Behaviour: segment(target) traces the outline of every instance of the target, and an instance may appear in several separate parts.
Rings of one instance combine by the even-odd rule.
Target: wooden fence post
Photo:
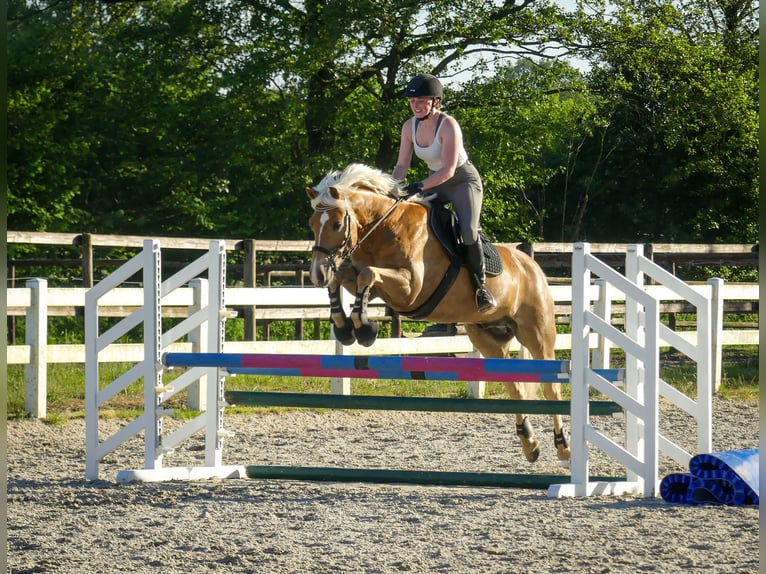
[[[613,294],[613,286],[602,278],[596,278],[593,283],[598,287],[599,297],[594,303],[594,313],[606,322],[611,324],[611,310]],[[610,367],[611,361],[611,352],[612,344],[610,340],[602,334],[598,334],[596,348],[592,350],[591,361],[593,368],[597,368],[606,369]]]
[[[244,253],[243,268],[243,286],[246,288],[254,288],[256,285],[256,247],[255,240],[251,239],[245,239],[240,244]],[[244,307],[244,339],[247,341],[256,341],[256,335],[255,305]]]
[[[711,287],[711,343],[712,375],[713,379],[712,384],[713,392],[717,392],[721,384],[722,376],[722,348],[723,326],[723,309],[724,303],[723,294],[724,280],[720,278],[710,278],[707,282]]]
[[[304,340],[305,334],[305,320],[301,317],[295,321],[295,336],[296,340]],[[302,268],[298,268],[295,272],[294,279],[296,286],[304,287],[303,272]]]
[[[486,391],[486,381],[467,381],[466,386],[467,398],[480,399],[485,397]],[[472,352],[467,356],[475,358],[482,358],[481,353],[475,347]]]
[[[34,418],[45,418],[47,414],[47,317],[48,304],[47,280],[37,278],[26,281],[26,285],[30,290],[30,306],[26,312],[25,343],[30,349],[30,361],[25,367],[25,413]]]
[[[525,253],[534,259],[535,257],[534,243],[528,242],[523,242],[518,245],[517,249]]]
[[[13,315],[7,315],[8,343],[10,345],[16,345],[16,317]],[[10,288],[16,288],[16,269],[11,259],[10,261],[8,269],[9,276],[8,279],[8,284]]]
[[[391,338],[402,338],[402,321],[401,316],[398,312],[387,306],[386,309],[387,314],[390,316],[391,322]]]
[[[91,288],[94,284],[94,273],[93,240],[92,235],[88,233],[85,233],[80,236],[80,244],[82,252],[82,286],[85,288]]]

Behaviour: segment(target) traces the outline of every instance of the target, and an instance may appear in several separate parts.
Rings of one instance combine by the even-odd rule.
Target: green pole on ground
[[[251,465],[245,468],[248,478],[338,482],[361,482],[395,484],[490,487],[546,489],[551,485],[568,483],[572,480],[569,475],[549,474],[520,474],[476,472],[421,471],[409,470],[375,469],[320,467],[300,467]],[[591,481],[620,481],[626,478],[600,477],[592,477]]]

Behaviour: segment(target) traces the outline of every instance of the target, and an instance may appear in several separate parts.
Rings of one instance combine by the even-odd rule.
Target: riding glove
[[[412,183],[408,185],[404,188],[405,196],[410,197],[416,195],[422,191],[423,186],[422,182],[415,182],[417,183]]]

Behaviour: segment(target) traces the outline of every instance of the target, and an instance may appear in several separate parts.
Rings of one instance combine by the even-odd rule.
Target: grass
[[[84,418],[84,365],[54,364],[48,367],[48,383],[47,422],[58,425],[70,418]],[[723,398],[758,402],[758,348],[753,346],[724,348],[722,383],[719,393]],[[466,383],[447,381],[413,381],[352,379],[352,393],[357,394],[461,398],[466,396]],[[234,390],[253,390],[316,393],[330,393],[330,381],[325,378],[246,376],[241,375],[227,379],[227,388]],[[661,378],[692,397],[694,392],[696,372],[695,364],[677,353],[666,351],[661,355]],[[143,394],[141,381],[137,381],[118,394],[101,409],[101,417],[134,419],[142,410]],[[20,365],[8,365],[8,411],[10,419],[24,418],[24,367]],[[186,393],[180,393],[168,403],[168,408],[174,409],[175,417],[183,419],[193,417],[196,413],[186,408]],[[132,365],[107,363],[100,366],[102,384],[108,383],[126,371]],[[503,398],[507,396],[502,384],[489,382],[486,394],[487,398]],[[252,407],[231,407],[230,412],[251,412],[265,409]],[[175,375],[170,370],[164,382],[170,383]],[[568,396],[568,387],[564,384],[564,395]]]

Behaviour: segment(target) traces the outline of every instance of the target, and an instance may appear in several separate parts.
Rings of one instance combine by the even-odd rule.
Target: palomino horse
[[[485,358],[506,358],[514,336],[537,359],[553,359],[555,338],[554,305],[544,273],[533,259],[521,251],[496,246],[503,269],[494,276],[488,276],[488,285],[497,300],[497,308],[488,314],[478,314],[474,301],[474,287],[467,271],[433,231],[428,220],[429,199],[405,199],[396,180],[380,171],[360,164],[351,164],[343,171],[330,172],[315,188],[307,189],[314,212],[309,222],[314,235],[310,277],[315,286],[328,288],[331,301],[331,318],[337,339],[344,344],[360,343],[369,347],[377,336],[377,323],[368,320],[366,307],[369,297],[379,297],[391,308],[403,315],[440,323],[463,323],[473,345]],[[539,445],[526,415],[516,414],[516,425],[526,458],[533,463],[539,457]],[[568,460],[570,455],[560,415],[553,415],[554,439],[559,460]],[[505,387],[513,399],[534,399],[539,384],[506,382]],[[356,297],[351,314],[348,318],[340,303],[340,285]],[[543,383],[545,398],[560,400],[562,395],[559,383]],[[341,265],[349,257],[352,265]]]

